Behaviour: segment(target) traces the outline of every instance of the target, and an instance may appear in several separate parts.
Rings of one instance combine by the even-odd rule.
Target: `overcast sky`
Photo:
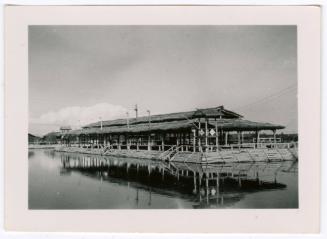
[[[286,125],[286,132],[297,132],[297,63],[296,26],[29,26],[29,131],[34,134],[41,135],[53,130],[58,130],[61,125],[70,125],[74,127],[99,120],[99,116],[104,120],[125,117],[128,110],[131,117],[135,115],[133,111],[134,105],[138,104],[141,116],[148,109],[154,114],[193,110],[197,108],[212,107],[222,105],[243,115],[247,119]]]

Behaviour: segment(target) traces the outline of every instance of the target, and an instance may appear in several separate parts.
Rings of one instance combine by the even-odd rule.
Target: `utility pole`
[[[129,114],[130,113],[126,112],[127,120],[127,126],[129,130]]]
[[[150,143],[151,139],[151,134],[150,130],[151,126],[151,119],[150,110],[147,110],[148,114],[149,125],[148,140],[148,150],[151,150],[151,141]]]
[[[137,104],[136,104],[134,109],[136,113],[136,121],[138,118],[138,108]]]
[[[126,134],[127,148],[129,151],[130,149],[130,141],[128,133]],[[129,114],[130,113],[126,112],[127,120],[127,127],[129,130]]]
[[[148,116],[149,126],[149,130],[151,126],[151,119],[150,110],[147,110]]]

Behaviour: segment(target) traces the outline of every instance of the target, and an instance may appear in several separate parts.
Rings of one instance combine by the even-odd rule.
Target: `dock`
[[[135,158],[146,159],[169,162],[205,164],[215,164],[238,163],[263,162],[297,161],[297,148],[266,148],[244,149],[227,149],[214,151],[194,152],[181,150],[181,147],[172,147],[164,152],[152,150],[135,150],[113,149],[107,147],[99,148],[95,148],[71,147],[63,146],[56,148],[56,151],[64,152],[88,154],[117,157],[126,158]]]

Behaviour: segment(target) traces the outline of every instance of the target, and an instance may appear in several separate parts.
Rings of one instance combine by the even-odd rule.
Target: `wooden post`
[[[206,151],[208,151],[208,119],[206,119],[205,124],[205,139]]]
[[[148,140],[148,151],[152,150],[151,149],[151,145],[149,144],[151,144],[150,140],[151,142],[151,136],[149,131]]]
[[[127,134],[126,137],[127,150],[130,150],[130,146],[129,137]]]
[[[276,144],[276,130],[273,130],[274,146],[275,149],[277,145]]]
[[[239,131],[237,132],[238,136],[238,147],[240,150],[241,138],[241,132]]]
[[[193,152],[196,152],[196,131],[197,130],[193,129]]]
[[[188,132],[188,143],[189,147],[191,143],[191,134],[192,133]]]
[[[227,146],[228,142],[228,132],[226,130],[225,135],[225,146]]]
[[[218,126],[218,122],[216,118],[215,119],[215,124],[216,138],[216,149],[217,153],[219,149],[219,141]]]
[[[256,131],[256,145],[258,149],[260,138],[260,131]]]
[[[162,143],[161,141],[162,145],[162,151],[165,151],[164,148],[165,147],[164,142],[164,137],[165,139],[164,134],[163,132],[161,135],[161,139]]]
[[[186,136],[184,131],[183,134],[183,146],[186,145]],[[184,150],[184,149],[183,148],[183,150]]]
[[[200,129],[201,131],[201,120],[199,117],[199,120],[198,127],[199,125],[198,130],[199,133],[198,134],[198,140],[199,152],[202,151],[201,144]]]
[[[120,139],[120,135],[118,133],[118,149],[121,150]]]

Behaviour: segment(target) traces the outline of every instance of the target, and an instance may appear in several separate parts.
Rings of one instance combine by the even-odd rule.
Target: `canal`
[[[177,209],[202,208],[298,208],[298,167],[297,162],[288,161],[272,163],[242,163],[207,165],[159,162],[155,161],[127,158],[119,158],[70,153],[64,153],[56,152],[50,149],[29,149],[28,200],[29,209]]]

